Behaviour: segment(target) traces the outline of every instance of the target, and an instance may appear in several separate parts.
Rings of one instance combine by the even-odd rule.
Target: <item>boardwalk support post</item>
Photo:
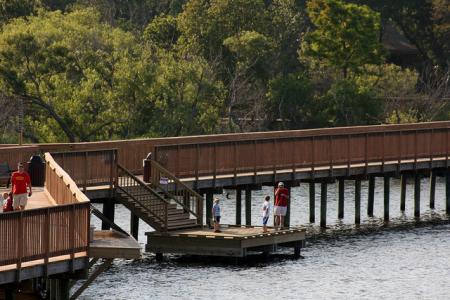
[[[400,209],[403,213],[405,211],[406,203],[406,189],[407,179],[407,175],[403,173],[402,175],[401,173],[400,183],[401,187],[400,196]]]
[[[447,168],[446,175],[446,213],[449,214],[450,214],[450,173],[448,169]]]
[[[384,178],[384,221],[387,222],[389,221],[389,209],[390,191],[390,177],[387,175],[385,175]]]
[[[309,209],[310,215],[309,219],[310,223],[315,223],[315,183],[314,181],[310,181],[309,184]]]
[[[414,193],[414,217],[418,218],[419,216],[420,218],[420,191],[421,187],[420,186],[421,182],[420,178],[420,174],[417,173],[413,176],[415,176]]]
[[[130,232],[133,237],[137,240],[138,240],[139,224],[139,217],[134,214],[134,213],[130,211]]]
[[[374,208],[374,204],[375,186],[375,176],[371,175],[369,178],[368,187],[368,199],[367,214],[369,217],[373,217],[375,215],[373,214]]]
[[[361,213],[361,181],[360,179],[356,179],[355,182],[355,224],[359,224],[361,223],[360,219]]]
[[[250,186],[246,186],[245,189],[245,217],[246,225],[249,226],[251,225],[251,205],[252,191]]]
[[[434,209],[435,207],[435,194],[436,176],[436,172],[432,170],[431,169],[430,176],[430,200],[429,205],[430,209]]]
[[[242,206],[242,189],[238,187],[236,190],[236,225],[241,225]]]
[[[290,228],[290,222],[291,204],[292,199],[291,194],[291,187],[290,185],[286,185],[288,192],[289,199],[288,199],[286,215],[284,221],[284,227]]]
[[[344,217],[344,210],[345,184],[345,180],[342,178],[340,178],[338,182],[338,190],[339,188],[338,195],[338,217],[339,219],[343,219]]]
[[[320,225],[322,228],[326,228],[326,224],[327,202],[327,183],[326,181],[322,181],[321,184],[321,198],[320,209],[321,213],[320,218]]]
[[[114,222],[115,208],[114,198],[109,198],[103,205],[103,214],[109,221]],[[110,228],[109,224],[103,221],[102,222],[102,230],[109,230]]]
[[[212,213],[213,201],[213,197],[214,195],[212,191],[207,191],[206,194],[206,224],[210,227],[214,226],[211,223]]]

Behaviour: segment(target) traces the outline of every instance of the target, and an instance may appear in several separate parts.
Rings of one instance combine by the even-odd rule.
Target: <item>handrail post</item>
[[[75,222],[75,205],[72,204],[70,209],[69,220],[69,238],[70,258],[70,272],[74,273],[74,264],[75,250],[74,248],[75,230],[74,226]]]
[[[18,250],[17,260],[16,281],[19,282],[21,281],[21,270],[23,255],[23,251],[24,247],[23,243],[24,239],[23,230],[23,211],[21,211],[19,215],[19,224],[17,234],[17,245],[18,247],[17,252]]]
[[[84,159],[84,169],[83,188],[83,192],[86,192],[87,188],[87,177],[88,167],[88,152],[85,152]]]
[[[48,208],[47,207],[45,216],[44,233],[44,244],[45,252],[44,261],[45,267],[44,272],[45,278],[48,274],[48,265],[49,259],[50,253],[49,255],[50,249],[50,209]]]

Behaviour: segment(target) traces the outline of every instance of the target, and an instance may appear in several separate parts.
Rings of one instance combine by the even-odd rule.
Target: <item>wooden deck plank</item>
[[[56,204],[50,199],[49,198],[45,192],[43,187],[34,187],[33,189],[33,193],[31,197],[29,197],[27,205],[25,209],[27,210],[29,209],[42,208],[46,207],[55,206]],[[2,196],[4,192],[8,192],[11,190],[4,188],[0,188],[0,196]]]
[[[100,231],[95,231],[93,240],[90,245],[89,257],[106,258],[114,258],[137,259],[141,257],[141,253],[140,252],[141,248],[139,244],[133,237],[125,235],[115,231],[104,230]]]

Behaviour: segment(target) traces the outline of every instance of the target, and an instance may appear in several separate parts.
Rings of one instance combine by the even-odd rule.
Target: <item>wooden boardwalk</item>
[[[55,206],[57,205],[48,195],[48,194],[44,192],[44,188],[42,187],[34,187],[33,189],[33,193],[31,197],[29,197],[28,202],[25,210]],[[3,195],[4,192],[9,192],[10,190],[3,187],[4,188],[0,188],[0,195]]]

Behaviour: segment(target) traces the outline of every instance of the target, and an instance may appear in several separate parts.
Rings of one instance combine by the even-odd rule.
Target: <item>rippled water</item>
[[[144,254],[141,260],[116,260],[113,266],[96,280],[80,299],[271,299],[276,297],[282,299],[447,299],[450,293],[450,227],[444,214],[445,193],[443,180],[438,178],[436,189],[436,208],[433,212],[428,209],[428,180],[422,180],[422,197],[421,213],[425,222],[416,225],[413,218],[413,183],[407,186],[407,209],[404,215],[399,212],[399,181],[394,179],[391,183],[391,203],[390,207],[392,220],[387,228],[383,228],[381,219],[383,214],[383,180],[376,181],[375,218],[366,217],[367,193],[367,181],[362,184],[361,228],[354,231],[354,205],[353,182],[348,181],[346,186],[345,219],[337,221],[337,186],[330,185],[328,191],[328,222],[334,234],[316,235],[318,222],[313,227],[308,223],[308,188],[307,184],[292,190],[293,201],[291,219],[291,225],[307,225],[312,237],[308,239],[306,248],[301,251],[305,259],[293,260],[290,251],[271,256],[267,259],[256,257],[239,266],[218,259],[171,256],[169,260],[159,265],[151,254]],[[261,191],[254,191],[252,223],[259,224],[260,206],[264,195],[273,193],[271,189],[265,188]],[[228,200],[222,197],[224,223],[233,223],[235,219],[234,211],[235,203],[233,193]],[[119,205],[116,208],[116,222],[128,230],[130,216],[126,209]],[[144,232],[152,230],[141,221],[139,236],[141,244],[145,243]],[[319,222],[319,193],[316,197],[316,218]],[[344,234],[338,234],[341,229],[347,229]],[[318,185],[315,191],[321,191]]]

